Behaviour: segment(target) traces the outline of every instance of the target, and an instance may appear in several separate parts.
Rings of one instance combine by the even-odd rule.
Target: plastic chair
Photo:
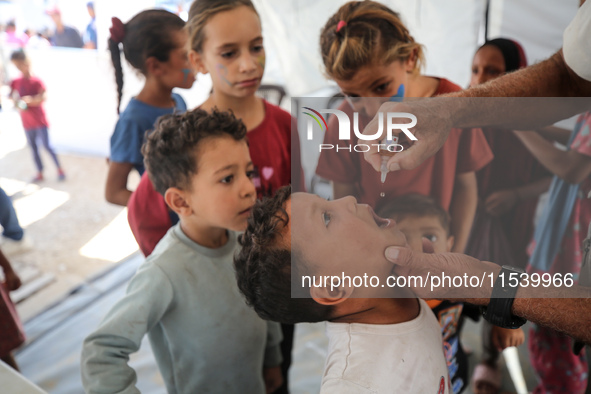
[[[268,84],[262,84],[258,89],[256,94],[260,97],[271,103],[275,105],[280,106],[281,103],[286,94],[285,90],[282,86],[278,85]]]

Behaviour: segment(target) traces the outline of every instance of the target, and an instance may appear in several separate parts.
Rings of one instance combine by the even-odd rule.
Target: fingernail
[[[386,249],[385,255],[387,259],[392,260],[397,260],[399,255],[399,251],[398,248],[392,247],[390,247]]]
[[[396,171],[400,170],[400,167],[398,163],[391,163],[389,166],[389,171]]]

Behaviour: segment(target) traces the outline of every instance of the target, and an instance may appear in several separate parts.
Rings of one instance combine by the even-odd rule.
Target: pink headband
[[[122,21],[118,18],[113,16],[112,21],[112,26],[109,30],[111,35],[111,40],[116,43],[121,43],[125,37],[125,26]]]
[[[338,33],[341,29],[347,25],[347,24],[344,20],[340,20],[337,25],[336,29],[336,33]]]

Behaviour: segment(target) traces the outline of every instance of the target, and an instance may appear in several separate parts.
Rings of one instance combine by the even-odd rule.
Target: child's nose
[[[256,59],[248,53],[249,54],[245,54],[241,56],[240,63],[240,71],[242,72],[246,72],[254,70],[256,67]]]
[[[479,85],[486,82],[487,80],[483,72],[479,72],[475,77],[475,85]]]
[[[347,209],[354,211],[357,209],[357,201],[355,197],[353,196],[349,196],[333,201],[336,203],[340,204]]]
[[[241,186],[242,194],[245,198],[246,197],[256,196],[256,188],[251,178],[249,177],[245,177],[243,182]]]

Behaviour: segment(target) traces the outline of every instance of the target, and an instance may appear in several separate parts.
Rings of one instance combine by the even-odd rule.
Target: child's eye
[[[328,212],[326,211],[322,213],[322,215],[325,227],[327,227],[331,220],[331,214]]]
[[[359,96],[355,95],[347,95],[349,94],[345,95],[345,100],[350,104],[348,105],[355,106],[359,101],[360,103],[361,98]]]
[[[361,98],[358,95],[354,94],[344,94],[346,98],[352,100],[357,100]]]
[[[254,46],[252,49],[253,52],[259,52],[263,50],[265,48],[261,45],[256,45],[258,46]]]
[[[230,52],[225,52],[221,53],[221,57],[226,58],[230,58],[237,52],[233,51],[228,51]]]
[[[246,174],[249,179],[254,179],[256,176],[256,171],[252,170],[248,171],[247,170]]]
[[[500,74],[501,74],[500,70],[492,68],[487,68],[489,69],[486,69],[487,74],[488,74],[492,76],[496,76]]]
[[[437,236],[432,234],[426,234],[422,236],[433,243],[434,243],[438,240]]]
[[[227,184],[231,182],[233,180],[234,176],[235,175],[230,175],[226,177],[224,177],[221,181],[221,182]]]
[[[382,93],[387,90],[390,83],[388,82],[383,84],[382,84],[376,87],[375,90],[376,93]]]

